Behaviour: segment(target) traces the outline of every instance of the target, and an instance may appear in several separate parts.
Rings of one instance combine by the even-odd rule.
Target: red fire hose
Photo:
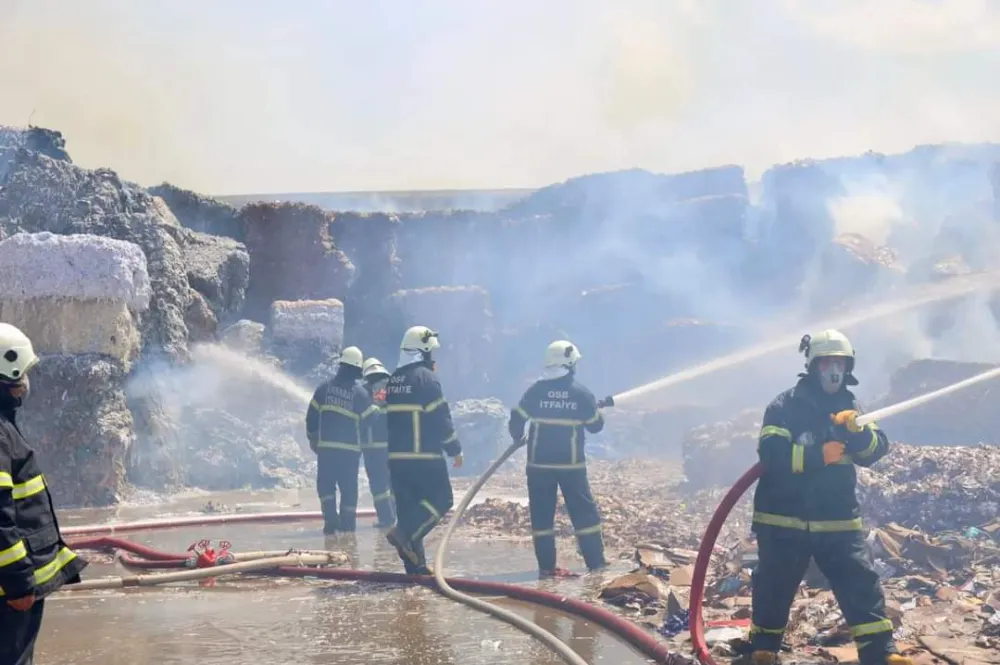
[[[490,595],[501,595],[518,600],[548,607],[588,620],[612,633],[656,662],[668,665],[696,665],[694,660],[682,654],[671,653],[655,636],[626,619],[589,603],[538,589],[503,583],[469,579],[448,578],[449,585],[465,592]],[[187,553],[172,553],[164,552],[127,540],[106,536],[70,540],[69,544],[73,549],[98,551],[123,550],[132,553],[136,557],[123,557],[123,564],[137,568],[182,568],[191,556]],[[254,573],[286,577],[305,577],[375,583],[416,584],[433,588],[437,585],[433,576],[409,576],[404,574],[329,567],[284,566],[272,571],[261,571]],[[240,514],[239,522],[268,521],[291,521],[297,516],[311,520],[308,513],[263,514]],[[179,521],[185,525],[197,524],[199,519],[208,523],[219,523],[209,518],[180,518],[176,520],[158,520],[156,528],[171,528]],[[76,527],[76,533],[95,533],[112,531],[112,524]],[[68,536],[75,532],[68,527],[63,533]],[[136,531],[141,529],[130,524],[127,530]]]
[[[745,493],[760,477],[764,467],[757,463],[741,476],[725,495],[717,508],[704,533],[694,567],[689,604],[689,627],[695,656],[704,665],[716,665],[711,656],[705,638],[702,608],[709,562],[718,536],[725,521],[734,506]]]

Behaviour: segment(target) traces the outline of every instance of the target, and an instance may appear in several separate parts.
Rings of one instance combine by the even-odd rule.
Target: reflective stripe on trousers
[[[846,520],[814,520],[808,521],[797,518],[762,512],[754,512],[752,523],[815,532],[823,532],[828,533],[835,532],[858,531],[862,530],[863,526],[861,518],[857,518]]]

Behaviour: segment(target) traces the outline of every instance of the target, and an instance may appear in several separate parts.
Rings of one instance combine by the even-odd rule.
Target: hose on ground
[[[203,526],[219,524],[262,523],[283,523],[318,520],[323,519],[321,511],[297,511],[293,512],[244,513],[189,516],[124,522],[61,527],[60,531],[64,537],[110,535],[143,531],[153,531],[190,526]],[[356,517],[375,517],[375,509],[359,509]]]
[[[589,621],[614,634],[655,662],[665,665],[696,665],[696,661],[682,654],[672,653],[652,634],[628,620],[600,607],[581,600],[534,588],[504,583],[472,579],[446,578],[448,585],[463,592],[506,597],[516,600],[546,607]],[[439,587],[435,578],[430,576],[411,576],[406,574],[333,567],[283,566],[266,570],[253,571],[255,575],[361,582],[375,584],[397,584]],[[130,559],[129,565],[138,568],[185,568],[190,554],[163,552],[129,540],[106,536],[71,540],[67,545],[78,551],[126,551],[142,558]],[[99,525],[87,526],[96,532]],[[284,517],[277,521],[288,521],[292,517]],[[159,529],[170,528],[169,525],[160,525]],[[217,576],[218,567],[210,569]]]
[[[702,612],[708,567],[716,541],[727,518],[735,505],[744,494],[759,478],[763,470],[761,464],[757,463],[741,476],[728,491],[719,504],[703,535],[693,571],[689,604],[689,628],[694,654],[703,665],[716,665],[710,654],[706,640]]]
[[[555,652],[569,665],[589,665],[586,661],[564,642],[547,630],[511,611],[494,604],[455,590],[448,582],[444,575],[444,558],[451,538],[462,516],[477,493],[502,464],[520,447],[520,442],[515,442],[505,450],[469,489],[453,513],[435,553],[433,572],[437,588],[442,595],[504,621],[536,638]]]
[[[283,556],[271,557],[219,565],[208,568],[201,568],[176,572],[145,575],[107,577],[82,581],[78,584],[68,585],[62,588],[68,591],[81,591],[155,586],[165,584],[191,581],[277,569],[283,566],[311,566],[328,564],[335,558],[327,554],[292,554]]]

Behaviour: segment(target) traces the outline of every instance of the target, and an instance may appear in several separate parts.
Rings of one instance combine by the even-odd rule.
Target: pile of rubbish
[[[867,532],[867,542],[886,591],[888,614],[897,629],[896,636],[904,649],[924,650],[953,663],[995,662],[1000,656],[1000,517],[991,523],[959,534],[930,535],[893,524]],[[690,646],[688,603],[696,551],[658,543],[643,543],[634,549],[635,570],[611,581],[600,590],[599,597],[640,623],[661,633],[680,651]],[[706,640],[718,656],[731,656],[745,650],[751,611],[750,575],[757,561],[755,543],[747,538],[731,547],[718,547],[711,565],[705,599]],[[799,655],[809,653],[825,660],[848,663],[857,659],[857,653],[831,590],[821,572],[812,565],[792,607],[785,643]]]
[[[676,491],[681,478],[677,463],[659,460],[639,460],[617,461],[594,460],[589,463],[589,477],[592,493],[601,510],[604,540],[610,557],[627,556],[637,543],[669,537],[672,545],[696,549],[711,515],[723,495],[723,490],[703,491],[692,497],[683,496]],[[469,537],[531,539],[531,528],[527,502],[496,498],[497,494],[528,496],[523,467],[502,469],[483,492],[493,497],[470,507],[463,517],[463,524],[476,528],[468,530]],[[722,541],[734,540],[749,529],[750,502],[742,500],[726,524]],[[556,510],[555,527],[557,538],[573,538],[573,528],[564,505],[561,501]],[[457,482],[455,488],[457,496],[463,491]]]
[[[916,448],[897,446],[897,454],[881,463],[882,473],[862,471],[859,484],[866,524],[866,540],[886,590],[887,602],[901,645],[929,663],[933,657],[957,663],[996,662],[1000,655],[1000,511],[988,505],[1000,481],[994,448]],[[607,558],[634,561],[635,569],[608,582],[595,595],[630,619],[665,636],[678,651],[689,651],[688,608],[695,557],[705,527],[728,487],[685,492],[678,464],[663,461],[593,462],[589,469],[592,491],[602,511]],[[705,603],[706,636],[718,657],[733,656],[745,649],[750,623],[750,578],[756,562],[756,546],[750,531],[751,501],[749,493],[737,504],[720,535],[709,572]],[[849,662],[858,657],[825,576],[812,564],[793,606],[786,643],[799,655],[831,662]],[[526,502],[495,497],[526,494],[523,468],[501,471],[486,488],[492,497],[466,511],[464,535],[530,540],[531,526]],[[568,516],[561,504],[556,515],[560,565],[579,569]],[[985,499],[978,502],[961,492],[974,492]],[[456,481],[456,495],[462,494],[462,484]],[[903,520],[934,527],[914,527]]]
[[[894,444],[889,454],[870,469],[858,469],[858,495],[866,517],[871,521],[881,523],[892,521],[932,533],[961,529],[982,524],[1000,515],[1000,446],[948,447],[910,446]]]
[[[979,445],[963,447],[953,446],[913,446],[893,441],[889,454],[871,468],[858,468],[858,493],[866,518],[882,523],[891,521],[930,532],[962,528],[988,521],[1000,513],[1000,446]],[[694,496],[707,489],[728,487],[758,460],[756,449],[760,428],[759,411],[746,410],[730,420],[694,428],[686,439],[683,450],[685,479],[683,489]]]

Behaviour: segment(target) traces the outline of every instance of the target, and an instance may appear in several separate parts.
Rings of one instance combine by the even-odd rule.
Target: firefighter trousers
[[[389,470],[391,486],[396,502],[397,512],[396,533],[417,557],[418,561],[411,561],[401,554],[406,572],[413,575],[418,568],[426,566],[426,555],[423,540],[453,506],[454,498],[446,460],[442,459],[424,460],[389,460]]]
[[[35,645],[41,627],[44,608],[44,599],[38,599],[28,611],[16,611],[4,602],[0,606],[0,663],[7,665],[32,665]]]
[[[550,571],[556,568],[556,551],[554,522],[559,490],[561,492],[575,532],[580,551],[588,568],[594,570],[606,565],[599,510],[591,492],[586,468],[560,469],[543,469],[528,467],[527,472],[529,508],[536,559],[541,571]]]
[[[377,516],[377,526],[384,527],[392,526],[396,519],[396,511],[394,499],[390,484],[388,465],[388,455],[387,448],[367,446],[362,448],[364,466],[368,480],[369,486]]]
[[[348,450],[320,448],[318,453],[317,476],[317,488],[324,520],[324,533],[331,534],[337,531],[351,532],[356,530],[356,515],[359,487],[360,453]],[[338,491],[339,493],[339,511],[338,508]]]
[[[757,526],[758,563],[752,577],[752,616],[751,639],[755,650],[779,651],[791,605],[812,557],[826,578],[855,640],[861,665],[884,665],[888,654],[897,653],[892,637],[893,627],[885,612],[885,598],[878,575],[874,570],[870,554],[860,531],[834,532],[816,532],[772,526]]]

